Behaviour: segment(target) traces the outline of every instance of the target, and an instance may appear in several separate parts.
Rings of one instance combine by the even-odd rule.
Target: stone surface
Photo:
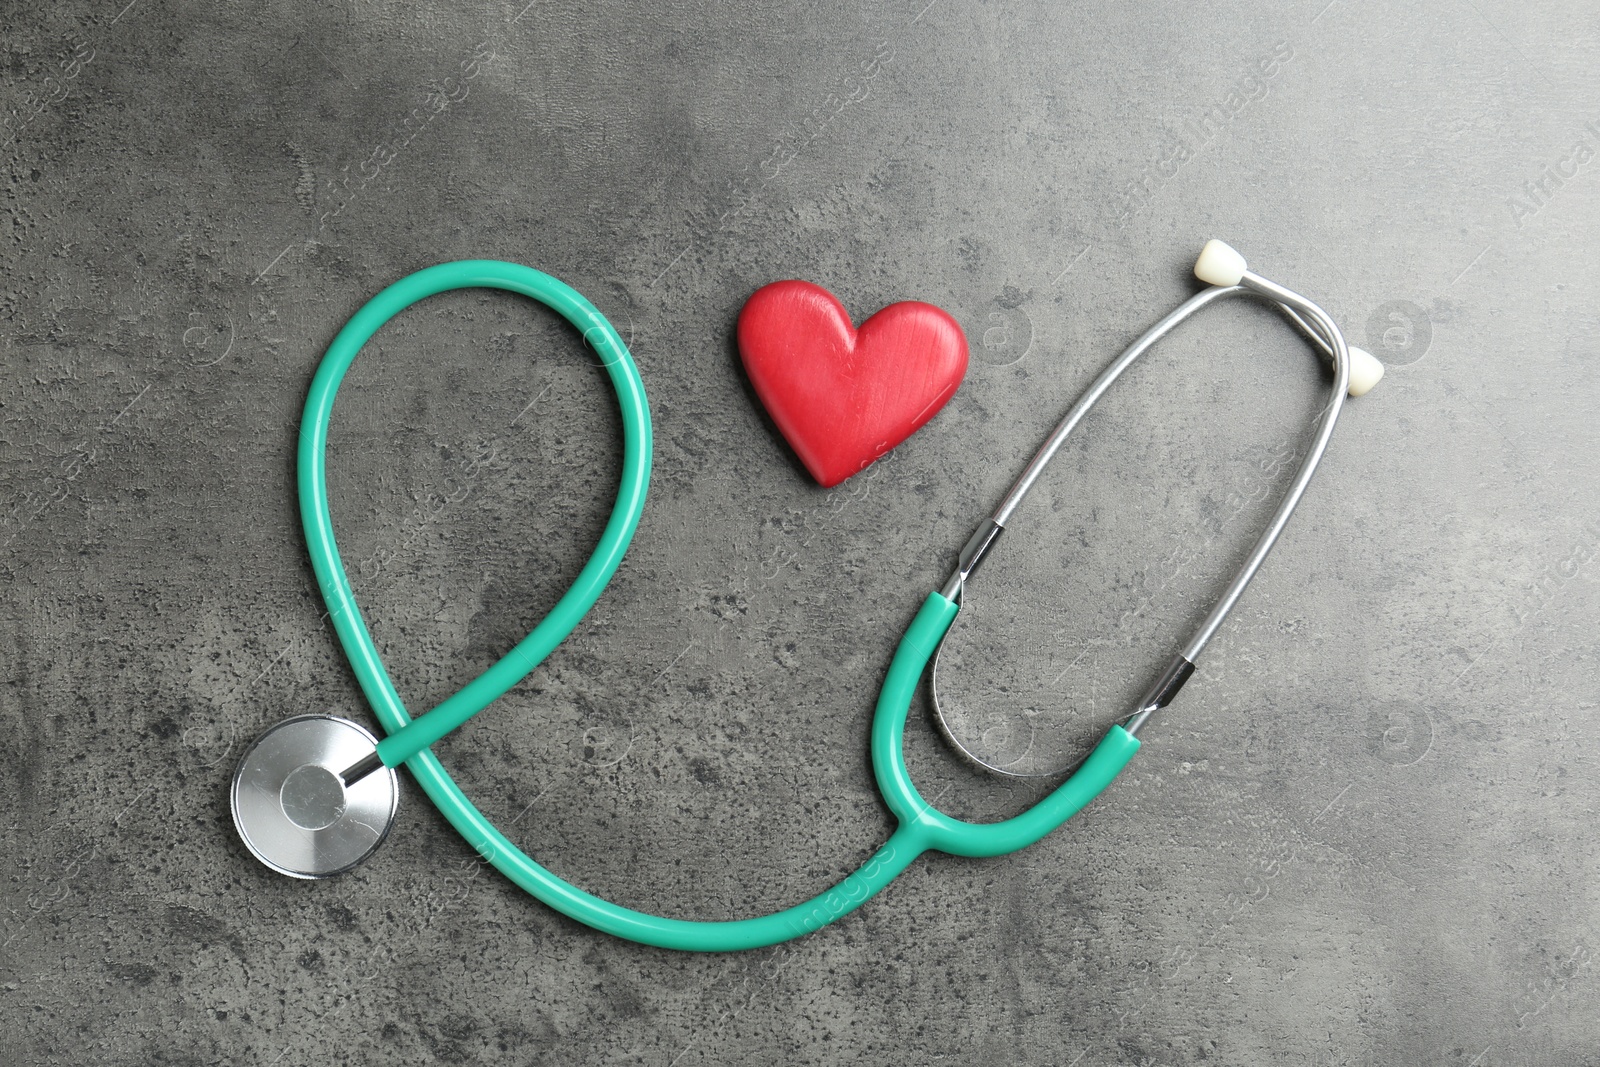
[[[0,8],[0,521],[1,1059],[24,1064],[629,1063],[1496,1065],[1593,1063],[1600,1043],[1595,810],[1597,543],[1595,319],[1600,42],[1580,4],[1129,4],[601,5],[71,0]],[[336,881],[293,883],[257,865],[234,837],[225,797],[245,741],[285,715],[324,710],[372,722],[324,620],[297,523],[292,450],[309,375],[335,330],[378,287],[441,259],[494,256],[538,265],[587,293],[629,337],[651,394],[657,444],[651,500],[633,551],[591,619],[532,677],[438,750],[480,806],[558,874],[635,908],[717,919],[787,907],[861,863],[890,829],[866,760],[869,710],[901,627],[1055,421],[1121,347],[1190,291],[1193,255],[1213,235],[1323,305],[1390,369],[1379,389],[1349,406],[1304,506],[1178,702],[1148,728],[1144,752],[1102,801],[1029,851],[991,862],[929,857],[849,919],[781,949],[706,958],[637,947],[567,921],[483,866],[406,778],[397,830],[373,861]],[[976,580],[940,679],[953,713],[1045,768],[1070,760],[1124,712],[1204,612],[1286,483],[1325,384],[1305,346],[1265,309],[1237,302],[1186,328],[1137,367],[1065,449]],[[555,317],[507,295],[467,291],[428,300],[386,327],[351,372],[334,419],[330,465],[337,530],[370,625],[410,706],[425,710],[489,664],[555,601],[603,523],[619,459],[604,376]],[[826,285],[858,318],[901,298],[942,305],[968,330],[973,367],[950,406],[888,458],[830,493],[811,484],[752,402],[731,339],[738,308],[756,287],[789,276]],[[953,814],[993,819],[1022,809],[1043,787],[984,778],[953,759],[919,712],[909,754],[924,793]]]

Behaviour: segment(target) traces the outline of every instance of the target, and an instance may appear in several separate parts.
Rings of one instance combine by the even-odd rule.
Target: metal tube
[[[345,788],[349,788],[368,776],[385,767],[376,750],[375,750],[338,774]]]
[[[1233,579],[1181,653],[1185,659],[1194,662],[1236,603],[1279,537],[1300,500],[1326,450],[1348,389],[1350,359],[1345,341],[1333,320],[1319,306],[1299,295],[1246,270],[1241,286],[1309,317],[1331,342],[1334,376],[1331,400],[1322,413],[1316,435],[1295,477],[1261,536]]]
[[[1334,364],[1334,352],[1330,342],[1319,333],[1317,328],[1289,306],[1279,303],[1273,304],[1306,339],[1313,343],[1322,355],[1328,359],[1331,368]]]
[[[993,514],[992,521],[1003,527],[1028,493],[1066,438],[1109,388],[1128,367],[1166,334],[1199,309],[1220,298],[1240,291],[1240,287],[1219,288],[1211,287],[1195,295],[1175,309],[1149,329],[1100,375],[1050,434]]]
[[[1174,698],[1194,672],[1194,663],[1179,655],[1173,659],[1163,673],[1140,700],[1137,711],[1122,724],[1126,732],[1134,736],[1154,712],[1167,706]]]
[[[1324,310],[1306,298],[1247,270],[1237,286],[1208,288],[1191,297],[1145,332],[1100,374],[1049,435],[994,512],[966,543],[957,568],[941,591],[946,599],[957,600],[963,594],[964,584],[1069,435],[1123,372],[1153,345],[1198,310],[1223,297],[1246,292],[1271,302],[1332,364],[1334,379],[1329,402],[1316,419],[1316,435],[1288,489],[1252,550],[1194,634],[1123,725],[1130,732],[1136,732],[1156,710],[1166,705],[1192,672],[1201,652],[1227,617],[1286,527],[1326,450],[1349,386],[1350,354],[1340,330]],[[983,762],[957,742],[956,748],[985,768],[1008,774],[1014,773]],[[948,736],[934,683],[933,707],[935,718]]]

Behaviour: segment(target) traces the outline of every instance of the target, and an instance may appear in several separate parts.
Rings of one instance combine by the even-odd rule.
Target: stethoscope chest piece
[[[398,800],[398,779],[394,770],[381,766],[347,786],[340,773],[372,753],[377,740],[372,733],[353,721],[327,715],[306,715],[285,720],[262,734],[243,755],[233,777],[231,809],[240,837],[253,854],[271,869],[292,877],[312,879],[334,876],[362,862],[384,841],[394,821]]]

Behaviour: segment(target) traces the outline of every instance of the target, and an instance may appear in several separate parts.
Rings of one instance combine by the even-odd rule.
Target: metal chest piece
[[[342,873],[363,861],[383,842],[393,824],[398,804],[398,777],[393,769],[381,767],[347,785],[340,773],[372,755],[378,739],[356,722],[328,715],[306,715],[284,720],[261,735],[243,754],[234,774],[231,801],[233,818],[240,837],[255,856],[274,871],[296,878],[319,879]]]

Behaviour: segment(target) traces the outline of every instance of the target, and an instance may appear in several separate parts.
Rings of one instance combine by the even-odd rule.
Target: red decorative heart
[[[864,469],[926,423],[955,394],[969,362],[965,335],[952,317],[934,305],[906,301],[886,306],[855,329],[846,310],[829,291],[805,281],[789,280],[770,284],[754,292],[739,316],[737,338],[743,364],[763,405],[809,472],[823,487],[831,487]]]

